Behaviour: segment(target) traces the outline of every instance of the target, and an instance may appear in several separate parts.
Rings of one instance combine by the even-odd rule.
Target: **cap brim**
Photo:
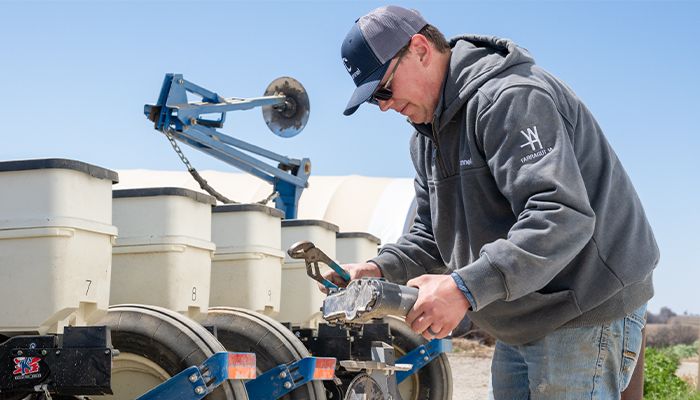
[[[368,77],[366,81],[356,88],[345,108],[344,115],[348,116],[354,113],[359,107],[363,103],[370,99],[370,98],[375,91],[389,67],[390,62],[387,63],[378,68]]]

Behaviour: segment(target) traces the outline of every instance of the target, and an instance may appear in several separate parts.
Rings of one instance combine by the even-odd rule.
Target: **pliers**
[[[338,291],[340,288],[332,282],[324,278],[321,273],[318,263],[321,262],[326,264],[338,274],[345,282],[349,282],[351,278],[350,274],[318,248],[312,242],[306,241],[300,241],[292,245],[287,251],[288,255],[294,259],[301,259],[305,260],[307,275],[322,284],[330,293]]]

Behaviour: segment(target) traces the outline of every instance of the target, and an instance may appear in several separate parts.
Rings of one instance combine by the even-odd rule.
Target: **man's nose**
[[[385,101],[381,100],[378,101],[379,107],[382,112],[385,112],[392,108],[391,107],[391,106],[393,102],[393,99],[390,99]]]

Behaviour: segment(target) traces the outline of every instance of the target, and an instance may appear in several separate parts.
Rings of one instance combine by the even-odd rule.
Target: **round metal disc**
[[[308,120],[310,111],[310,105],[308,96],[303,86],[296,80],[290,77],[281,77],[274,80],[266,89],[264,95],[269,96],[282,94],[286,96],[285,102],[279,105],[262,107],[262,111],[265,122],[271,131],[276,135],[287,138],[292,137],[296,135],[303,130]]]
[[[384,398],[380,385],[375,380],[365,373],[359,373],[351,382],[345,395],[344,400],[357,400],[361,399],[365,400],[383,400]]]

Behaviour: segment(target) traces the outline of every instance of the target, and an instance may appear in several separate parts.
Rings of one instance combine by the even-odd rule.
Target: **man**
[[[377,104],[382,111],[393,110],[406,116],[415,129],[409,148],[415,168],[417,214],[411,230],[367,263],[346,265],[353,279],[370,276],[420,288],[419,297],[405,322],[428,339],[446,337],[468,311],[470,319],[498,339],[492,366],[492,388],[496,399],[618,398],[628,383],[640,351],[646,303],[653,296],[652,271],[658,261],[658,249],[636,192],[592,114],[566,85],[536,65],[528,52],[506,39],[481,36],[461,36],[448,41],[416,11],[388,5],[370,12],[355,23],[341,46],[342,61],[357,86],[344,113],[349,116],[364,102]],[[337,274],[327,276],[340,284]]]

